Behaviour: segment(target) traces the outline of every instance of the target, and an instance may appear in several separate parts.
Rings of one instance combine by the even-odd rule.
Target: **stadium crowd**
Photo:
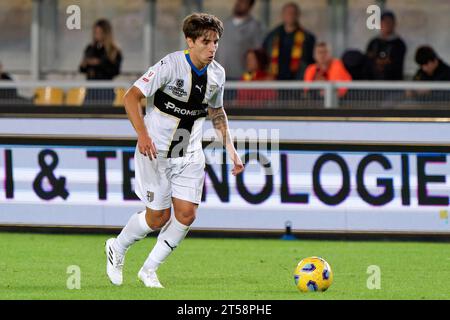
[[[261,24],[250,14],[256,0],[236,0],[232,14],[225,22],[225,33],[218,50],[217,59],[225,68],[227,72],[227,80],[299,80],[310,81],[389,80],[404,80],[404,63],[407,46],[400,36],[396,32],[396,17],[392,11],[384,11],[381,16],[380,34],[368,42],[366,53],[358,50],[346,50],[340,59],[333,57],[330,45],[322,41],[317,41],[315,35],[301,24],[301,9],[295,2],[288,3],[282,7],[282,24],[273,29],[264,38],[260,37],[263,33]],[[450,67],[440,59],[436,52],[429,46],[422,46],[416,49],[415,60],[419,68],[413,80],[423,80],[450,81]],[[257,55],[258,66],[256,70],[252,59],[247,55],[261,48],[261,53]]]
[[[309,30],[302,24],[301,9],[295,2],[286,3],[281,10],[282,23],[266,33],[260,22],[251,14],[256,0],[236,0],[230,16],[223,21],[225,31],[216,54],[216,59],[226,70],[227,80],[256,81],[285,80],[293,80],[309,82],[316,81],[349,81],[356,80],[399,81],[405,79],[404,68],[407,45],[400,35],[396,32],[396,15],[391,11],[384,11],[381,16],[380,33],[368,42],[366,51],[347,49],[340,58],[333,56],[333,50],[329,43],[317,39],[313,31]],[[80,72],[85,74],[87,80],[111,80],[120,74],[122,62],[125,58],[114,39],[111,23],[105,19],[99,19],[94,23],[92,31],[92,41],[85,48],[79,68]],[[450,81],[450,68],[429,45],[422,45],[415,50],[415,61],[419,68],[411,80],[420,81]],[[86,91],[85,104],[101,102],[109,106],[114,99],[115,93],[113,89],[90,89]],[[243,90],[232,95],[239,100],[276,99],[276,91],[261,91]],[[0,64],[1,80],[11,80],[10,76],[3,72]],[[342,99],[347,93],[347,89],[339,89],[338,95]],[[407,96],[411,97],[415,95],[409,91]]]

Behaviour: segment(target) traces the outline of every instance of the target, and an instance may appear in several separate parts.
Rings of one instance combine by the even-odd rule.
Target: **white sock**
[[[158,237],[157,243],[155,245],[145,262],[143,268],[147,270],[151,270],[156,271],[160,265],[160,264],[164,262],[170,254],[179,244],[185,237],[188,232],[190,227],[182,224],[173,216],[166,225],[161,231]]]
[[[147,224],[145,216],[146,210],[133,214],[119,235],[116,239],[113,245],[115,250],[122,254],[124,254],[131,245],[136,242],[146,237],[149,233],[153,231]]]

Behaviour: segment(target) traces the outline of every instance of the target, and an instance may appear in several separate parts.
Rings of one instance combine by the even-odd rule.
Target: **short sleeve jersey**
[[[225,72],[223,68],[218,62],[214,61],[200,70],[195,67],[190,58],[189,53],[186,49],[169,54],[146,71],[134,84],[147,98],[147,104],[145,122],[150,136],[154,142],[159,153],[170,158],[183,156],[188,152],[192,152],[202,148],[202,127],[207,114],[207,107],[218,108],[223,107],[223,100],[225,77]]]

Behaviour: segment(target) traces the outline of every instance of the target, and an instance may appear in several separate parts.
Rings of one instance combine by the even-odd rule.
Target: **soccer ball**
[[[294,278],[297,289],[302,292],[321,291],[325,291],[329,288],[332,283],[333,279],[333,274],[330,265],[323,259],[319,257],[309,257],[300,261],[296,267],[294,273]]]

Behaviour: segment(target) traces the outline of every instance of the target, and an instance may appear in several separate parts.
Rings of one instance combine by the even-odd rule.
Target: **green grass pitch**
[[[136,243],[127,253],[124,271],[124,284],[120,287],[113,286],[106,277],[105,268],[104,242],[109,235],[69,235],[13,233],[0,233],[0,299],[215,299],[219,300],[236,299],[269,299],[282,300],[313,299],[450,299],[450,245],[446,243],[411,242],[313,241],[300,240],[290,241],[258,239],[217,239],[187,238],[159,269],[159,278],[166,289],[147,289],[137,280],[137,272],[157,239],[153,236]],[[328,291],[321,293],[299,293],[294,284],[292,273],[299,260],[309,256],[321,256],[329,262],[334,272],[334,282]],[[366,282],[369,276],[367,269],[371,264],[381,267],[381,289],[368,290]],[[72,275],[67,273],[67,268],[72,265],[80,266],[81,273],[81,288],[68,290],[67,279]]]

